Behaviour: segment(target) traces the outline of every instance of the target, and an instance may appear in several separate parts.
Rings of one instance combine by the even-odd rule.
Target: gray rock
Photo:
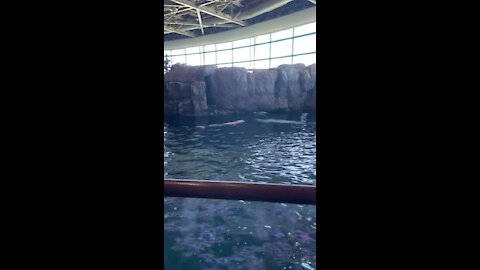
[[[165,75],[165,93],[164,98],[165,114],[203,115],[208,114],[225,114],[234,111],[244,111],[251,112],[264,111],[268,112],[275,111],[316,111],[316,64],[306,67],[302,64],[290,65],[282,65],[277,68],[269,69],[255,70],[251,73],[245,69],[236,67],[226,68],[216,68],[216,66],[189,66],[178,64],[173,66],[171,71]]]
[[[215,65],[195,66],[188,66],[184,64],[176,64],[172,66],[170,71],[164,75],[165,82],[182,82],[187,83],[197,81],[204,81],[207,76],[214,74],[217,68]]]
[[[301,82],[301,74],[305,72],[305,65],[301,64],[297,64],[293,65],[281,65],[276,69],[279,71],[279,75],[276,86],[276,90],[279,108],[283,109],[285,108],[294,111],[302,111],[306,100],[307,94],[304,83]]]
[[[204,115],[208,113],[208,109],[206,95],[206,87],[205,82],[196,81],[191,83],[173,82],[167,82],[164,94],[164,111],[165,115],[179,114],[180,115]]]
[[[277,101],[275,90],[276,83],[278,78],[279,74],[278,70],[271,69],[269,70],[254,70],[252,74],[254,83],[254,86],[252,96],[252,100],[253,106],[252,111],[271,111],[278,110]]]
[[[249,111],[252,109],[253,103],[251,97],[254,87],[252,74],[251,74],[244,68],[233,67],[229,68],[218,68],[215,73],[207,79],[208,81],[210,102],[221,108],[228,110],[234,110]]]
[[[311,89],[307,89],[307,99],[305,105],[305,109],[306,111],[315,112],[316,108],[316,93],[317,89],[316,84],[316,64],[313,64],[309,66],[308,65],[307,69],[309,72],[311,78],[314,83],[312,88]]]

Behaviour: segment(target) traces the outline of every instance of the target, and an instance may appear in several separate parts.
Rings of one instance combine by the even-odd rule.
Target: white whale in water
[[[229,126],[233,126],[245,123],[245,121],[243,120],[238,120],[236,121],[230,122],[218,124],[213,124],[206,126],[196,126],[196,128],[205,129],[207,127],[216,127]]]
[[[307,123],[300,121],[283,120],[277,119],[256,119],[258,118],[254,119],[259,122],[265,123],[269,123],[286,124],[295,124],[302,125]]]

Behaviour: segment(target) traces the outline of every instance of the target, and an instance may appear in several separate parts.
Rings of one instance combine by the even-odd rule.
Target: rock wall
[[[249,112],[262,111],[314,111],[316,107],[316,64],[307,67],[303,64],[287,65],[282,65],[276,68],[259,70],[255,70],[251,73],[245,69],[236,67],[226,68],[218,68],[214,66],[190,66],[178,64],[172,67],[171,71],[164,75],[164,111],[166,115],[178,114],[185,115],[203,115],[212,113],[213,109],[223,111],[245,111]]]
[[[164,95],[164,111],[165,115],[204,115],[208,113],[208,108],[206,96],[206,87],[205,82],[199,81],[195,81],[190,83],[176,82],[167,82],[166,85]]]

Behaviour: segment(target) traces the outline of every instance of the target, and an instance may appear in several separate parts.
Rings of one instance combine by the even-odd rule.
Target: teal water
[[[316,207],[312,206],[273,203],[196,199],[164,198],[164,213],[164,246],[165,270],[225,269],[316,269]],[[258,116],[245,114],[222,117],[191,118],[187,117],[164,118],[164,158],[165,178],[172,178],[281,183],[316,185],[316,129],[315,120],[310,117],[303,123],[292,123],[288,121],[256,121],[255,118],[271,118],[283,120],[300,121],[301,115],[276,115]],[[244,119],[244,124],[238,126],[197,128],[196,126],[220,123]]]

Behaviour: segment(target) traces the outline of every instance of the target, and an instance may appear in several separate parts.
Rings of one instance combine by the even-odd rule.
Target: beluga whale
[[[265,123],[269,123],[286,124],[298,124],[302,125],[306,123],[299,121],[284,120],[278,119],[260,119],[256,118],[255,120],[259,122]]]
[[[285,124],[292,124],[301,125],[306,124],[306,122],[308,114],[307,113],[303,113],[301,117],[301,121],[284,120],[280,119],[263,119],[255,118],[256,121],[264,123],[268,123]]]
[[[207,127],[217,127],[228,126],[232,126],[239,125],[245,123],[245,121],[243,120],[236,120],[238,121],[229,122],[218,124],[213,124],[205,126],[196,126],[196,128],[205,129]]]

